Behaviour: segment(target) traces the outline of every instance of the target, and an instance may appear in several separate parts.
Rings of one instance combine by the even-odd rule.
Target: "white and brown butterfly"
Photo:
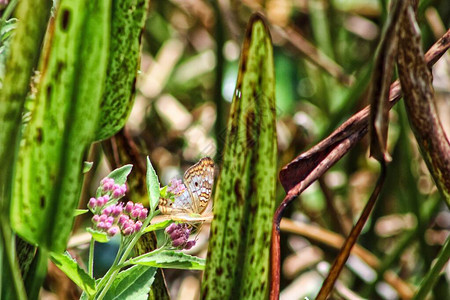
[[[208,157],[204,157],[194,165],[187,169],[183,177],[185,187],[184,191],[174,195],[173,199],[164,198],[160,198],[159,203],[159,209],[162,214],[166,215],[171,219],[178,222],[195,223],[203,222],[212,218],[212,216],[206,214],[211,210],[212,206],[210,203],[214,178],[214,161]]]

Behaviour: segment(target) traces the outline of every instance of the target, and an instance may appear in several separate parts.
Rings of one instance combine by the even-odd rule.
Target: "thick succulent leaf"
[[[101,105],[101,110],[96,137],[96,141],[108,138],[112,136],[124,126],[134,102],[135,90],[135,83],[140,60],[141,37],[147,10],[149,4],[149,0],[112,0],[111,33],[111,38],[108,67],[104,93]]]
[[[272,45],[269,31],[263,19],[259,14],[255,14],[250,19],[242,49],[239,72],[228,125],[226,147],[224,151],[223,164],[215,192],[214,211],[214,219],[212,223],[207,262],[202,290],[204,299],[264,299],[268,296],[270,235],[275,203],[276,171],[277,165],[276,159],[277,149],[275,119],[275,101],[274,88],[275,84]]]
[[[111,1],[75,1],[63,0],[57,6],[56,17],[52,20],[41,60],[41,75],[31,120],[25,130],[16,169],[11,215],[14,230],[27,241],[54,252],[63,252],[73,225],[73,213],[77,206],[81,189],[83,176],[83,163],[86,159],[88,149],[95,135],[101,99],[106,72],[109,44],[110,18]]]

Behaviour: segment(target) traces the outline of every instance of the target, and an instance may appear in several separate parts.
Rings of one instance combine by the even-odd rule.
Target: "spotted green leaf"
[[[277,149],[275,118],[275,98],[274,89],[275,85],[272,44],[268,28],[260,15],[254,14],[250,19],[244,41],[240,61],[240,67],[230,114],[222,168],[216,188],[214,200],[214,219],[211,226],[211,233],[202,291],[202,299],[266,299],[268,295],[269,279],[269,255],[272,218],[274,212],[277,163],[276,159]]]
[[[16,167],[11,214],[13,228],[19,235],[32,244],[37,244],[45,249],[59,253],[64,251],[72,228],[74,211],[78,204],[83,178],[83,163],[86,159],[88,149],[95,136],[106,74],[109,44],[111,1],[82,1],[60,0],[56,8],[55,17],[51,21],[40,63],[40,79],[36,86],[38,90],[30,121],[25,129]]]
[[[146,14],[150,0],[113,0],[112,5],[111,42],[110,46],[108,68],[98,127],[96,136],[96,140],[102,140],[111,137],[124,126],[134,102],[136,78],[140,61],[141,38]]]

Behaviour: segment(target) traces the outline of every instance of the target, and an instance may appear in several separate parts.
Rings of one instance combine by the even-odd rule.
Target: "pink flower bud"
[[[129,220],[129,216],[125,215],[120,215],[118,223],[121,225],[123,225]]]
[[[148,210],[145,208],[143,208],[140,213],[139,215],[139,219],[141,220],[145,220],[146,219],[148,214]]]
[[[187,250],[191,249],[196,243],[196,241],[194,240],[190,240],[192,241],[189,241],[185,244],[184,249]]]
[[[116,205],[113,210],[112,213],[112,215],[116,217],[120,215],[122,213],[123,209],[122,205]]]
[[[125,207],[125,211],[128,213],[132,213],[130,212],[132,211],[134,207],[134,203],[132,201],[128,201]]]
[[[179,238],[177,239],[172,241],[172,246],[177,247],[179,247],[186,243],[186,240],[183,238]]]
[[[105,229],[106,227],[106,226],[105,222],[102,221],[98,223],[97,226],[97,227],[101,229]]]
[[[134,233],[134,228],[132,227],[127,227],[127,228],[123,230],[123,234],[126,236],[130,235]]]
[[[99,221],[101,222],[105,222],[106,221],[108,216],[104,214],[103,214],[99,217]]]
[[[112,236],[116,235],[119,231],[119,228],[116,226],[112,226],[114,227],[109,228],[107,232],[108,235],[112,237]]]
[[[105,228],[103,229],[106,229],[111,228],[113,223],[108,221],[106,221],[105,224]]]
[[[110,223],[113,223],[114,221],[114,217],[110,216],[109,216],[106,221]]]
[[[107,200],[103,197],[98,197],[97,200],[97,205],[100,207],[104,206],[106,204]]]
[[[173,223],[169,225],[165,230],[168,234],[170,234],[178,227],[177,225],[179,224]]]
[[[92,199],[91,197],[88,203],[88,207],[93,208],[95,208],[97,204],[97,199],[92,197]]]
[[[143,203],[136,203],[134,207],[135,207],[135,210],[137,208],[142,209],[145,207],[141,204]]]
[[[105,209],[103,209],[102,213],[109,216],[112,212],[112,210],[111,206],[106,207]]]
[[[108,201],[109,203],[110,197],[109,195],[104,195],[103,197],[104,201],[104,203],[105,205]]]
[[[137,232],[141,229],[143,224],[142,223],[141,221],[137,221],[134,226],[134,231]]]
[[[98,223],[100,220],[100,216],[98,215],[94,215],[92,218],[92,222],[94,223]]]
[[[114,185],[114,179],[106,177],[101,181],[102,190],[105,191],[109,191],[113,189]]]
[[[140,214],[141,210],[137,208],[138,209],[134,208],[136,209],[133,209],[130,215],[132,218],[137,218]]]

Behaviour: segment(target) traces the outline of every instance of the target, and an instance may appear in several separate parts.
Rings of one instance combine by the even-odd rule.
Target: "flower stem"
[[[155,216],[155,212],[151,211],[151,212],[143,224],[142,229],[138,232],[136,234],[131,241],[124,250],[122,256],[120,253],[124,243],[123,238],[122,238],[120,246],[119,251],[114,262],[112,266],[105,275],[100,282],[98,286],[98,290],[102,289],[100,294],[97,299],[99,300],[103,299],[110,287],[114,281],[121,268],[120,266],[125,262],[132,250],[134,246],[139,239],[143,233],[143,229],[147,227],[151,220]]]
[[[89,247],[88,268],[88,272],[89,276],[93,277],[93,273],[94,255],[94,246],[95,242],[94,238],[91,237],[90,245]]]

